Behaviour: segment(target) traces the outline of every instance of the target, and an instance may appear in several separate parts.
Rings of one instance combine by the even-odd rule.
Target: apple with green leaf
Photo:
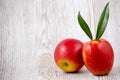
[[[83,67],[84,63],[82,57],[82,51],[83,43],[80,41],[76,39],[68,38],[70,39],[65,39],[60,42],[59,43],[56,47],[54,53],[54,59],[58,67],[62,69],[63,71],[68,72],[75,72],[79,70]]]
[[[107,3],[100,17],[97,28],[96,37],[94,40],[93,37],[89,27],[85,21],[82,17],[79,11],[78,16],[78,21],[80,25],[80,26],[87,35],[91,40],[91,41],[86,42],[83,46],[82,51],[82,55],[84,63],[87,68],[92,74],[97,75],[104,75],[108,74],[111,70],[113,66],[114,60],[114,54],[113,49],[111,45],[108,41],[104,39],[100,39],[104,32],[106,28],[108,22],[109,16],[109,3]]]

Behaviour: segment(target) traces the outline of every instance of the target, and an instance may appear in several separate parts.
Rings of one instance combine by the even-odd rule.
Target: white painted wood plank
[[[67,0],[0,0],[0,80],[119,80],[120,78],[120,66],[119,59],[120,53],[119,55],[120,49],[120,36],[119,38],[120,30],[120,14],[119,16],[120,10],[120,1],[118,0],[111,0],[110,3],[110,19],[108,24],[107,29],[103,36],[103,38],[107,39],[112,45],[114,49],[115,55],[115,61],[114,66],[110,74],[106,76],[101,76],[97,77],[90,74],[85,67],[79,72],[78,73],[70,74],[62,72],[55,64],[53,58],[54,49],[57,43],[60,41],[65,38],[75,38],[80,40],[84,42],[89,40],[82,30],[79,27],[77,20],[77,14],[79,10],[90,26],[93,33],[94,34],[95,34],[97,22],[101,12],[104,6],[108,0],[104,1],[88,0],[71,0],[65,1]]]

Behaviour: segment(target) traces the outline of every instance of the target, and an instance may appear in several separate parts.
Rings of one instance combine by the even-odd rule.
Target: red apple
[[[101,75],[108,74],[112,68],[113,64],[114,58],[113,50],[109,42],[105,40],[101,39],[100,40],[96,40],[90,41],[85,43],[82,50],[83,62],[84,60],[85,65],[89,71],[95,75]]]
[[[54,54],[54,58],[56,63],[58,67],[62,69],[63,71],[68,72],[75,72],[82,68],[83,64],[84,65],[82,57],[82,51],[83,43],[81,41],[74,39],[66,39],[62,41],[56,46]]]
[[[114,59],[114,55],[113,50],[110,44],[107,40],[100,39],[104,32],[106,28],[108,22],[109,16],[109,3],[107,3],[103,10],[102,14],[101,15],[98,23],[96,35],[95,39],[94,40],[90,29],[90,28],[83,18],[82,17],[79,11],[78,17],[78,21],[80,25],[80,26],[87,35],[91,40],[92,41],[87,42],[83,45],[82,54],[83,60],[85,65],[90,72],[95,75],[104,75],[109,73],[112,68]]]

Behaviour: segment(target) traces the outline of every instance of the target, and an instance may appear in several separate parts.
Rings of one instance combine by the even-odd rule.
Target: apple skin
[[[104,75],[108,74],[111,70],[113,65],[114,59],[114,53],[112,48],[109,42],[103,39],[99,39],[101,40],[96,40],[98,41],[95,40],[87,42],[83,45],[82,54],[83,60],[85,65],[90,72],[95,75]]]
[[[80,41],[76,39],[68,38],[70,39],[65,39],[60,42],[56,47],[54,53],[54,58],[56,63],[58,67],[62,69],[63,71],[68,72],[75,72],[82,68],[83,64],[84,65],[82,57],[82,51],[83,43]]]

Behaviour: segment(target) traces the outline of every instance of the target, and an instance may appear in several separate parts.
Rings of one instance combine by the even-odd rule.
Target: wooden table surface
[[[120,27],[120,0],[4,0],[0,0],[0,80],[120,80]],[[105,32],[103,36],[101,37],[107,39],[111,44],[114,50],[115,59],[114,61],[114,65],[109,75],[103,76],[96,76],[92,75],[84,66],[79,72],[75,73],[65,73],[62,71],[55,65],[53,57],[55,47],[59,41],[60,41],[66,38],[75,38],[80,40],[84,42],[89,40],[83,31],[81,30],[77,21],[77,15],[78,11],[80,11],[82,15],[88,23],[89,24],[93,34],[95,35],[97,23],[101,12],[104,6],[108,1],[110,1],[110,18]]]

